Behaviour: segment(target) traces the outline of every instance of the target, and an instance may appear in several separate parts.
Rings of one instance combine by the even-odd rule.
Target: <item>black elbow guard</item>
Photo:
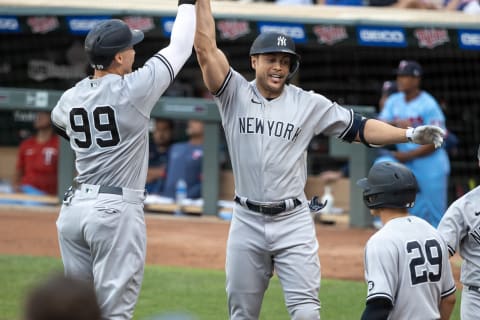
[[[190,4],[195,5],[196,1],[197,0],[179,0],[178,2],[178,6],[180,6],[182,4]]]
[[[363,117],[362,118],[359,128],[358,132],[361,142],[368,147],[372,147],[366,140],[364,136],[364,133],[365,125],[368,120],[367,118]]]
[[[344,141],[346,141],[350,143],[354,141],[358,135],[362,143],[369,147],[373,147],[366,140],[364,136],[364,133],[365,125],[368,120],[368,119],[359,114],[353,112],[351,124],[347,131],[342,135]]]
[[[392,303],[389,299],[381,298],[373,299],[368,301],[365,309],[362,315],[361,320],[387,320],[390,313],[393,307]]]

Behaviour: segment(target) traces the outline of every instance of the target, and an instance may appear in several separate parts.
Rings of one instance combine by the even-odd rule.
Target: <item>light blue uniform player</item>
[[[101,22],[90,31],[85,41],[85,48],[95,75],[82,80],[62,95],[52,113],[52,121],[60,135],[68,139],[75,154],[77,175],[72,189],[67,193],[57,221],[59,243],[66,276],[94,282],[97,299],[102,311],[102,320],[131,320],[142,282],[146,251],[146,231],[143,212],[143,204],[148,163],[148,130],[151,111],[162,94],[170,85],[191,54],[195,27],[195,1],[180,0],[176,19],[172,28],[170,44],[155,54],[140,68],[132,72],[135,53],[133,46],[143,40],[143,32],[131,29],[123,21],[115,19]]]
[[[402,143],[397,145],[397,151],[392,153],[393,158],[397,161],[403,162],[415,175],[419,185],[419,192],[417,196],[415,206],[409,210],[410,214],[423,218],[436,227],[446,209],[447,203],[447,196],[448,176],[450,172],[450,165],[447,153],[444,148],[436,149],[432,146],[419,146],[413,143]],[[422,73],[421,67],[415,61],[401,61],[397,73],[397,84],[400,92],[393,94],[388,98],[382,111],[379,115],[379,119],[401,127],[417,127],[423,125],[435,125],[445,129],[445,118],[439,105],[431,95],[419,89],[420,77]],[[381,160],[392,160],[386,157]]]
[[[460,279],[463,285],[461,301],[461,320],[474,320],[480,318],[480,185],[473,189],[451,204],[439,224],[438,230],[442,235],[447,243],[450,255],[452,256],[458,251],[463,261],[461,270]],[[477,153],[478,164],[480,168],[480,144]]]
[[[320,316],[319,310],[320,266],[315,228],[304,191],[307,176],[306,149],[312,137],[321,133],[341,139],[347,142],[362,141],[366,144],[382,144],[406,142],[409,136],[414,142],[441,144],[443,133],[441,128],[430,126],[409,130],[397,128],[375,119],[368,120],[316,93],[306,91],[288,83],[299,68],[299,59],[292,39],[284,34],[273,32],[260,34],[253,43],[250,52],[251,65],[255,72],[255,80],[248,81],[231,67],[225,55],[216,46],[214,21],[211,13],[210,0],[197,0],[197,29],[194,46],[206,86],[214,96],[220,112],[230,155],[235,181],[236,201],[228,238],[226,258],[226,287],[230,320],[258,320],[264,294],[275,270],[283,288],[285,303],[291,318],[297,320],[318,320]]]

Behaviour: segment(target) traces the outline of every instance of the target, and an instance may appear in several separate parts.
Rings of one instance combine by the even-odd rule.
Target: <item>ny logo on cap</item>
[[[287,45],[286,41],[287,41],[286,37],[282,36],[279,36],[277,39],[277,46],[285,46]]]
[[[405,69],[407,67],[408,63],[406,60],[402,60],[399,65],[399,69]]]

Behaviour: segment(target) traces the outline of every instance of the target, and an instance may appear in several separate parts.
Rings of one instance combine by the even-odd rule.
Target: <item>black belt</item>
[[[474,291],[480,294],[480,287],[474,286],[468,286],[468,289],[472,291]]]
[[[253,203],[248,200],[246,200],[246,205],[250,210],[267,215],[276,215],[283,212],[287,210],[286,202],[284,201],[276,203],[265,205],[258,205]],[[292,199],[294,205],[292,209],[300,205],[301,201],[295,198],[296,199]],[[242,205],[240,198],[241,197],[235,196],[234,201],[241,205]]]
[[[110,186],[100,185],[98,191],[98,193],[111,194],[119,195],[123,195],[123,189],[119,187],[114,187]],[[71,186],[76,190],[80,190],[82,186],[82,184],[75,183]]]

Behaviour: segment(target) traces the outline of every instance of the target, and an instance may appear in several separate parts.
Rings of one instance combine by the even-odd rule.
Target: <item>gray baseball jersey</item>
[[[477,187],[452,203],[444,215],[438,227],[438,230],[447,243],[449,252],[453,256],[458,249],[459,253],[463,260],[461,272],[461,282],[465,285],[480,286],[480,187]]]
[[[413,216],[408,216],[391,220],[368,240],[365,250],[365,276],[368,286],[367,300],[381,298],[391,300],[393,307],[388,319],[440,319],[439,305],[442,298],[454,293],[456,289],[448,257],[448,251],[440,234],[423,219]]]
[[[476,187],[451,204],[442,218],[438,227],[438,230],[445,240],[447,244],[450,255],[452,256],[458,251],[463,260],[461,270],[460,279],[464,286],[463,287],[461,303],[461,318],[465,320],[477,319],[480,312],[480,187]]]
[[[354,119],[352,110],[345,109],[321,95],[303,90],[293,85],[287,85],[280,96],[270,101],[266,99],[259,93],[254,81],[250,82],[231,68],[222,86],[214,96],[219,106],[231,158],[237,195],[253,200],[263,202],[271,202],[294,198],[305,200],[304,189],[307,177],[306,150],[312,137],[320,133],[331,136],[336,136],[343,139],[350,131]]]
[[[156,53],[140,69],[122,76],[110,73],[97,78],[86,78],[64,93],[52,113],[52,121],[62,135],[69,138],[70,144],[75,153],[77,176],[74,190],[67,193],[57,221],[59,244],[66,276],[93,281],[103,320],[128,320],[132,318],[142,282],[146,252],[146,231],[143,208],[148,160],[148,130],[150,113],[157,101],[173,80],[190,55],[193,44],[195,25],[195,5],[181,4],[173,27],[170,45]]]
[[[148,164],[148,127],[151,111],[162,94],[170,84],[174,75],[170,64],[162,54],[158,53],[146,62],[145,66],[132,73],[122,76],[110,74],[98,79],[86,78],[64,93],[52,113],[52,119],[55,125],[63,129],[70,138],[70,144],[76,155],[77,182],[102,185],[127,187],[133,189],[144,189]]]
[[[214,95],[219,108],[231,158],[237,195],[246,199],[264,204],[294,199],[302,204],[275,215],[264,215],[238,205],[235,206],[227,244],[226,267],[226,282],[230,319],[258,319],[263,297],[274,268],[280,280],[285,297],[285,301],[291,319],[320,320],[319,311],[320,266],[315,228],[306,200],[304,189],[307,177],[306,158],[307,146],[314,135],[322,133],[351,141],[354,137],[359,120],[352,112],[332,102],[323,96],[312,92],[307,92],[293,85],[285,85],[281,96],[268,101],[259,92],[254,81],[250,82],[231,68],[222,86]]]

